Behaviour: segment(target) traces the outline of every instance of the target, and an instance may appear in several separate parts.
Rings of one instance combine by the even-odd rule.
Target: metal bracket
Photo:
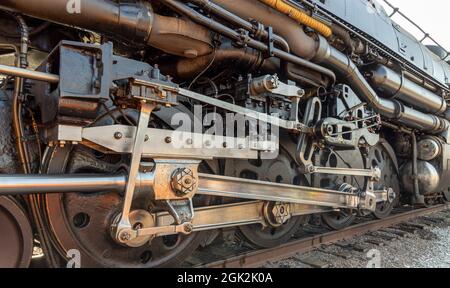
[[[143,150],[143,156],[148,158],[201,159],[226,158],[257,159],[259,152],[273,152],[279,149],[278,140],[273,135],[271,141],[261,141],[263,140],[252,141],[249,137],[243,138],[227,137],[219,135],[214,135],[149,128],[145,128],[145,140]],[[133,145],[135,141],[136,127],[121,125],[114,125],[84,128],[75,126],[59,125],[48,131],[48,137],[53,141],[71,143],[80,143],[105,153],[132,153]]]
[[[122,212],[118,223],[114,223],[112,228],[115,233],[115,238],[121,243],[128,241],[130,237],[129,232],[131,225],[129,217],[135,189],[137,176],[138,176],[145,139],[146,134],[145,133],[149,123],[151,113],[157,105],[154,103],[147,103],[146,101],[142,101],[140,107],[140,116],[133,144],[132,155],[128,177],[128,181],[126,183],[124,200]]]

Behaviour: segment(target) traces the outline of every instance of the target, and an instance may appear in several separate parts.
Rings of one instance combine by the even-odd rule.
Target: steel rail
[[[369,232],[375,231],[405,222],[412,219],[450,209],[450,203],[447,203],[429,208],[425,208],[406,212],[391,216],[381,220],[376,220],[355,225],[339,231],[335,231],[323,234],[316,235],[306,238],[290,242],[274,248],[252,251],[226,259],[195,266],[197,268],[256,268],[261,266],[270,261],[279,261],[293,256],[299,253],[304,253],[319,247],[324,244],[329,244],[344,240],[347,240],[357,236],[363,235]]]

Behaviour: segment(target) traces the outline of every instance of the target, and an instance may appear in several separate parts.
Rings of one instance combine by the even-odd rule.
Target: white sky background
[[[450,1],[446,0],[387,0],[394,6],[400,8],[401,11],[428,33],[446,49],[450,51],[450,28],[449,21]],[[403,20],[398,15],[393,17],[393,20],[408,31],[421,40],[423,36],[423,34],[415,28]],[[387,6],[386,11],[390,16],[392,9]],[[383,0],[378,0],[378,3],[385,4]],[[424,44],[430,44],[429,42],[425,41]]]

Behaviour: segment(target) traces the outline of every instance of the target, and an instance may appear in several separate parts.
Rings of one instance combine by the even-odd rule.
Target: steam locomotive
[[[427,33],[421,42],[399,26],[378,2],[369,0],[165,0],[149,1],[127,0],[0,0],[0,130],[0,267],[28,267],[39,253],[47,267],[63,267],[75,252],[82,267],[160,267],[179,266],[195,251],[209,245],[225,231],[254,247],[274,247],[286,242],[312,218],[333,229],[342,229],[352,224],[357,216],[386,218],[397,205],[428,206],[450,200],[450,124],[448,52],[439,45],[423,46],[425,38],[433,40]]]

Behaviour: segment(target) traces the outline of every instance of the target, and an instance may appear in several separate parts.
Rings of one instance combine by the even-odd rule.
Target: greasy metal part
[[[80,3],[80,13],[75,13],[78,11],[68,12],[68,2],[56,0],[46,0],[35,2],[24,0],[7,0],[0,3],[0,8],[19,12],[37,18],[66,25],[73,26],[102,33],[125,42],[131,42],[141,46],[145,44],[153,46],[171,54],[187,57],[195,57],[211,53],[213,49],[210,34],[208,30],[191,22],[178,18],[162,16],[154,13],[149,5],[142,3],[117,3],[113,1],[91,0]]]
[[[266,75],[252,80],[250,86],[250,92],[253,95],[257,95],[262,94],[267,92],[275,94],[289,98],[300,98],[305,95],[305,91],[295,85],[286,84],[280,81],[276,75]]]
[[[0,235],[2,235],[0,238],[0,268],[26,268],[29,266],[33,253],[33,233],[30,222],[27,215],[14,198],[4,197],[0,197]]]
[[[440,115],[447,111],[447,104],[444,98],[413,82],[403,76],[398,74],[385,66],[379,65],[368,74],[371,74],[370,79],[375,89],[381,93],[385,97],[392,99],[398,99],[411,105],[421,111]]]
[[[399,122],[409,127],[432,133],[439,133],[448,129],[449,125],[448,121],[434,115],[426,114],[405,106],[399,102],[380,98],[367,82],[363,75],[359,71],[355,63],[347,56],[330,45],[324,38],[320,38],[320,45],[315,59],[320,62],[338,71],[342,76],[346,78],[354,91],[368,103],[368,105],[384,116]]]
[[[146,136],[146,130],[149,124],[151,112],[156,108],[156,103],[149,103],[142,101],[140,105],[140,114],[131,152],[131,158],[128,175],[128,181],[126,182],[123,206],[120,219],[117,223],[114,223],[112,227],[115,235],[114,239],[118,240],[119,243],[123,243],[128,241],[127,236],[127,230],[132,227],[130,222],[129,215],[131,211],[131,207],[133,200],[133,196],[135,192],[136,181],[139,171],[139,166],[140,164]]]
[[[266,44],[239,33],[230,28],[215,21],[199,13],[180,2],[175,0],[160,0],[166,5],[178,12],[188,16],[191,20],[231,39],[238,42],[242,42],[250,47],[257,49],[265,53],[269,51],[270,47]],[[300,58],[294,55],[276,48],[275,47],[272,51],[273,56],[309,69],[320,72],[334,81],[335,79],[335,74],[330,70],[320,66],[302,58]],[[256,11],[251,10],[253,17],[255,12]],[[296,37],[300,37],[300,35],[296,35]]]
[[[51,83],[58,83],[60,79],[58,75],[57,75],[35,71],[23,68],[3,65],[0,64],[0,74],[19,77],[29,79]]]
[[[294,256],[300,253],[305,253],[314,249],[322,247],[325,244],[335,243],[339,241],[348,239],[365,234],[369,232],[378,230],[389,227],[415,219],[419,217],[429,215],[438,212],[450,209],[450,204],[443,204],[435,207],[405,212],[394,215],[381,220],[372,221],[355,225],[339,231],[335,231],[323,234],[313,236],[298,240],[293,241],[280,246],[268,249],[262,249],[246,253],[236,256],[210,263],[198,266],[200,268],[254,268],[261,267],[269,261],[274,261],[274,262]]]

